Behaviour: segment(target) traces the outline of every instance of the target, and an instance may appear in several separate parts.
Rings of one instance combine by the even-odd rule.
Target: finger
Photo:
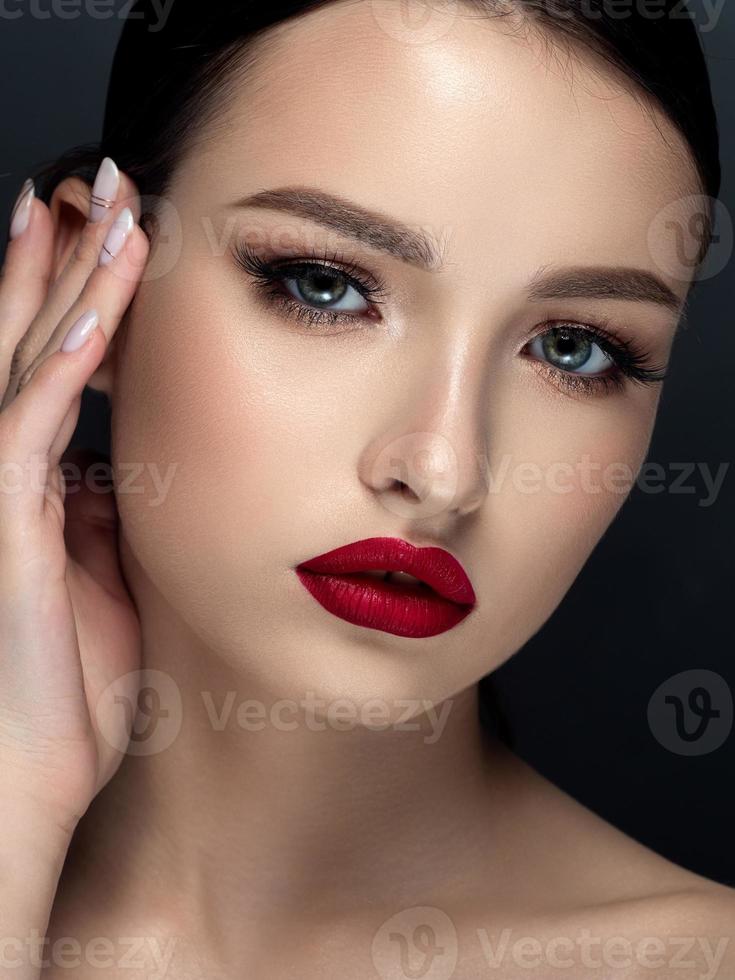
[[[103,207],[98,202],[102,199],[98,192],[98,180],[105,164],[103,160],[92,188],[84,188],[89,193],[84,205],[87,209],[88,219],[64,267],[51,287],[50,298],[53,304],[69,300],[57,320],[67,311],[72,301],[78,296],[88,277],[97,265],[100,250],[109,229],[121,212],[126,208],[131,210],[135,223],[139,221],[141,210],[140,199],[136,185],[124,172],[115,170],[117,174],[117,192],[111,178],[101,187],[105,193],[115,195],[110,207]]]
[[[44,505],[48,470],[42,480],[38,469],[44,462],[48,467],[49,455],[58,453],[66,433],[71,431],[70,412],[76,422],[79,401],[85,384],[104,356],[108,340],[112,337],[137,288],[149,251],[149,241],[138,225],[134,226],[121,245],[117,236],[119,253],[112,261],[95,269],[77,302],[71,308],[60,325],[65,335],[60,349],[41,359],[36,367],[27,372],[14,399],[0,415],[0,470],[13,465],[22,475],[20,491],[6,497],[0,512],[0,533],[8,534],[11,522],[23,514],[31,516]],[[27,475],[34,475],[33,485]],[[31,492],[42,488],[43,494]]]
[[[78,264],[79,284],[75,292],[70,276],[63,286],[58,279],[51,285],[57,250],[56,232],[49,209],[41,202],[36,202],[35,211],[42,210],[46,227],[46,253],[48,257],[44,275],[47,280],[46,290],[41,303],[34,308],[30,317],[18,322],[12,332],[9,364],[7,352],[3,398],[0,407],[5,407],[13,398],[17,389],[17,379],[45,346],[50,330],[54,328],[80,291],[88,273],[81,279],[81,264]],[[79,208],[87,212],[88,219],[80,239],[86,239],[100,234],[95,223],[107,217],[108,209],[90,203],[90,191],[80,179],[72,183],[73,190],[79,185]],[[114,200],[120,180],[116,165],[106,157],[98,171],[91,194],[93,201],[101,199],[97,192],[102,190],[113,195],[109,211],[114,207]],[[15,297],[23,295],[24,282],[18,282],[11,272],[18,272],[18,262],[8,271],[7,282]],[[71,267],[72,259],[66,262],[65,271]],[[90,258],[88,265],[90,272],[94,262]],[[26,231],[20,238],[25,238],[30,231]],[[85,251],[76,244],[80,253]],[[94,210],[96,222],[91,216]]]
[[[81,408],[82,396],[80,395],[74,399],[48,452],[49,472],[53,471],[59,464],[67,448],[76,428]]]
[[[27,385],[40,364],[60,347],[71,325],[86,310],[94,309],[98,311],[109,342],[131,300],[138,285],[149,251],[149,242],[141,227],[135,224],[130,210],[125,208],[110,228],[100,251],[99,261],[106,264],[98,266],[90,276],[81,294],[54,331],[44,349],[18,379],[17,390],[18,394]]]
[[[3,483],[0,498],[0,553],[11,552],[18,527],[24,529],[24,534],[32,536],[34,526],[27,521],[42,513],[46,498],[49,452],[68,416],[81,396],[84,386],[103,358],[106,350],[105,332],[95,325],[95,317],[85,317],[76,323],[74,336],[79,334],[79,325],[94,324],[81,345],[72,351],[58,351],[41,364],[30,382],[0,415],[0,477]],[[23,552],[23,542],[16,542]]]
[[[96,266],[101,247],[110,227],[125,208],[129,208],[136,220],[140,213],[140,202],[135,184],[124,173],[120,173],[109,158],[104,159],[92,189],[84,189],[85,199],[81,206],[86,207],[88,219],[62,271],[50,285],[45,302],[28,327],[12,357],[4,396],[0,408],[6,407],[18,391],[18,380],[43,351],[50,352],[58,348],[58,343],[49,345],[49,340],[57,330],[60,322],[78,297],[90,275]],[[105,208],[97,202],[115,193],[115,185],[118,189],[115,201]],[[107,164],[107,175],[103,171]],[[104,178],[100,186],[100,175]]]
[[[11,221],[11,237],[8,244],[0,277],[0,401],[7,387],[13,355],[18,352],[21,340],[46,299],[52,268],[53,244],[53,224],[50,213],[45,204],[36,198],[32,181],[16,202]]]

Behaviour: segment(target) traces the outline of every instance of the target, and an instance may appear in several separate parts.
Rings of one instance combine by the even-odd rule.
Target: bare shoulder
[[[718,932],[733,941],[733,955],[735,955],[735,889],[703,878],[702,883],[695,888],[681,893],[651,896],[649,900],[650,914],[653,919],[680,931],[693,927]],[[735,980],[735,968],[731,976]]]
[[[567,901],[574,908],[629,908],[644,917],[663,923],[668,915],[673,927],[683,928],[686,922],[705,921],[735,930],[735,890],[679,865],[618,828],[521,760],[517,760],[516,773],[522,788],[523,810],[519,824],[526,824],[526,836],[543,844],[533,856],[534,867],[543,879],[535,885],[548,885],[559,899],[560,907]],[[735,980],[735,971],[727,980]]]
[[[642,934],[648,932],[669,938],[688,937],[724,940],[723,948],[732,943],[731,957],[735,955],[735,889],[705,879],[705,884],[693,889],[680,892],[656,893],[623,902],[605,904],[593,910],[610,921],[625,925]],[[727,975],[728,980],[735,978],[734,971]],[[731,958],[730,965],[735,965]]]
[[[625,980],[668,980],[672,977],[682,980],[735,980],[735,890],[706,880],[700,887],[682,892],[659,893],[582,910],[578,919],[600,940],[597,947],[599,959],[609,970],[609,977],[625,976]]]
[[[735,980],[735,890],[679,865],[619,829],[551,783],[542,789],[547,801],[547,827],[559,836],[559,859],[556,871],[561,872],[564,861],[576,870],[567,896],[579,902],[575,911],[562,917],[597,940],[597,959],[591,959],[609,970],[609,978],[623,976],[629,980]],[[561,836],[566,825],[566,846]]]

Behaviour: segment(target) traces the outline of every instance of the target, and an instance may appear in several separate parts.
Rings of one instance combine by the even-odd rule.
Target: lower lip
[[[356,574],[344,575],[331,575],[311,572],[298,567],[295,572],[304,586],[327,611],[350,623],[402,636],[418,638],[433,636],[447,631],[463,620],[471,611],[473,606],[453,603],[431,590],[424,591],[403,583],[390,584],[372,576]]]

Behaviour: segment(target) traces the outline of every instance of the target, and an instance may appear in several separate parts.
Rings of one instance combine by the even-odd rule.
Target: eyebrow
[[[407,263],[428,271],[441,269],[443,248],[437,239],[429,234],[382,213],[362,206],[337,195],[318,189],[299,186],[292,186],[261,191],[236,201],[234,206],[262,208],[287,212],[314,222],[394,256]]]
[[[367,208],[345,198],[321,189],[304,186],[290,186],[260,191],[233,202],[235,207],[269,209],[288,213],[314,222],[426,271],[439,271],[443,269],[444,244],[434,236],[380,212]],[[534,301],[559,298],[601,298],[653,303],[680,313],[686,303],[661,278],[651,271],[636,267],[620,266],[585,266],[577,265],[548,270],[544,266],[532,277],[527,286],[529,300]]]
[[[641,268],[622,266],[573,266],[545,273],[542,268],[529,283],[529,299],[533,301],[558,298],[603,298],[654,303],[679,313],[685,303],[657,274]]]

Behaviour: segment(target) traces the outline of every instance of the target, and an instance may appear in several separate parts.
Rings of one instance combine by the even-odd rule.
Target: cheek
[[[637,474],[646,455],[655,418],[655,398],[649,391],[641,402],[601,399],[595,406],[556,397],[542,413],[540,399],[526,410],[517,405],[513,423],[496,430],[496,452],[491,460],[489,493],[481,532],[483,576],[488,598],[484,625],[497,638],[497,665],[529,639],[556,609],[634,486]]]
[[[118,494],[118,503],[127,541],[149,579],[201,635],[236,638],[240,628],[252,627],[252,615],[272,616],[274,572],[289,577],[303,547],[295,535],[307,536],[316,510],[329,510],[329,473],[323,468],[340,460],[338,452],[324,453],[324,415],[309,383],[312,372],[298,346],[268,341],[272,325],[226,319],[211,302],[194,307],[190,291],[186,308],[177,305],[175,290],[164,290],[159,283],[154,301],[138,300],[116,382],[112,437],[115,477],[135,473],[130,491]],[[165,324],[158,333],[150,325]],[[236,608],[239,622],[231,622]]]

